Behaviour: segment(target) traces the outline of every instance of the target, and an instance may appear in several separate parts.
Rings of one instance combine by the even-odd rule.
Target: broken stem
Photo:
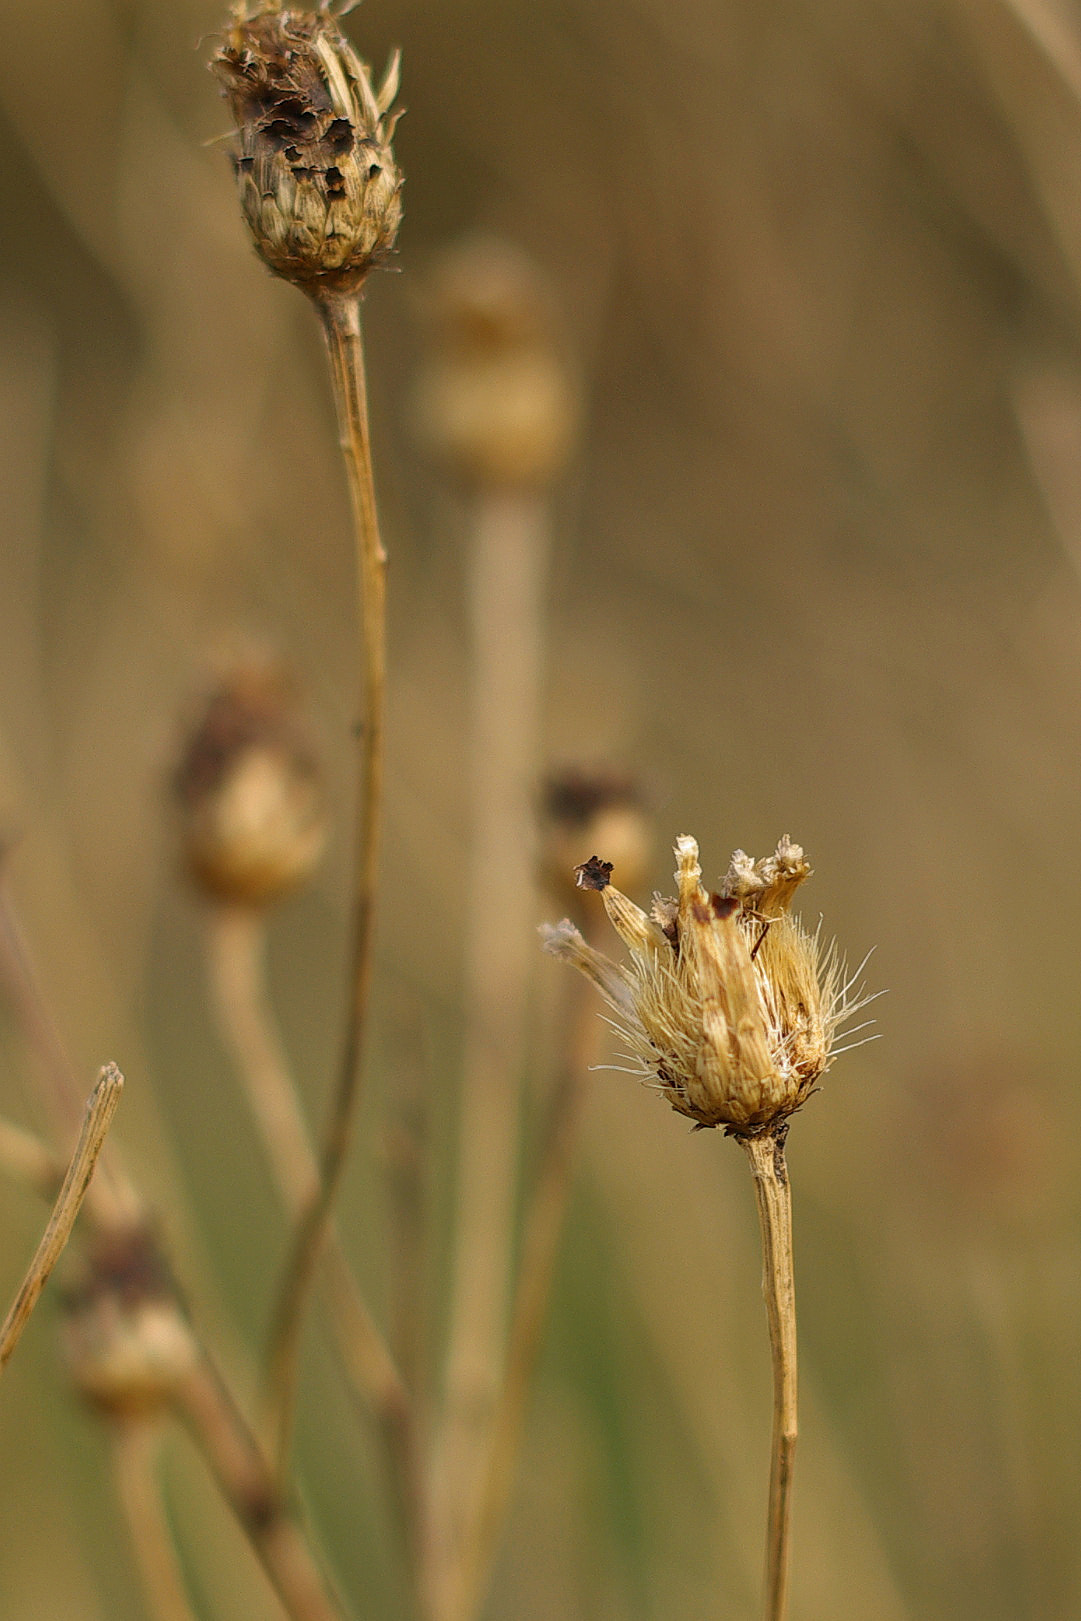
[[[104,1067],[88,1101],[78,1141],[44,1233],[27,1273],[0,1330],[0,1372],[5,1368],[18,1343],[45,1284],[68,1240],[103,1146],[123,1089],[123,1077],[114,1063]]]

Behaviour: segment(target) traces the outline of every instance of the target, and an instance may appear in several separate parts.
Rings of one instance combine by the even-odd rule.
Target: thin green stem
[[[304,1319],[348,1156],[360,1094],[360,1071],[373,968],[374,916],[379,860],[383,789],[386,664],[386,555],[380,536],[375,499],[361,326],[358,296],[323,296],[318,303],[329,355],[343,456],[346,464],[358,546],[359,609],[363,636],[362,724],[359,729],[360,775],[357,809],[351,991],[338,1079],[320,1154],[320,1182],[300,1218],[280,1290],[271,1343],[268,1379],[279,1479],[286,1477],[294,1424]]]
[[[765,1576],[765,1621],[784,1621],[787,1612],[791,1493],[797,1432],[797,1348],[790,1189],[784,1151],[787,1123],[756,1138],[740,1139],[752,1167],[763,1248],[763,1291],[767,1312],[772,1358],[774,1398]]]

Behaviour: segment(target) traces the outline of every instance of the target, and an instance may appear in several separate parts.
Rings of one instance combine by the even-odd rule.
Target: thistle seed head
[[[697,842],[683,835],[676,843],[678,897],[656,899],[649,915],[610,883],[611,864],[594,857],[577,868],[579,885],[599,891],[609,919],[629,950],[629,962],[621,967],[590,946],[569,921],[544,929],[546,948],[591,978],[614,1013],[611,1022],[625,1042],[630,1071],[663,1092],[673,1108],[703,1127],[724,1126],[729,1134],[749,1137],[773,1128],[803,1105],[830,1064],[834,1038],[864,1000],[847,980],[837,950],[806,931],[789,909],[796,889],[812,872],[801,848],[784,837],[771,857],[756,861],[737,850],[719,892],[711,894],[702,886]]]
[[[242,210],[258,252],[270,269],[314,297],[356,294],[371,269],[385,261],[393,249],[401,219],[401,179],[390,145],[397,115],[387,116],[398,86],[398,57],[393,58],[379,89],[329,13],[261,7],[251,14],[240,4],[211,65],[222,84],[237,127],[233,156]]]
[[[292,692],[281,670],[271,665],[251,664],[235,669],[211,696],[186,743],[175,778],[175,791],[181,813],[181,837],[187,868],[198,886],[217,899],[249,907],[272,903],[308,879],[323,853],[326,829],[321,778],[312,745],[298,717]]]

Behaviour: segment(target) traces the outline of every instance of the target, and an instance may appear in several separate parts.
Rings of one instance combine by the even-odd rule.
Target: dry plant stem
[[[5,1368],[25,1328],[43,1288],[68,1240],[103,1146],[123,1089],[123,1077],[114,1064],[105,1066],[88,1102],[78,1141],[47,1226],[24,1280],[0,1330],[0,1372]]]
[[[566,1209],[571,1187],[589,1069],[597,1057],[597,1034],[603,1027],[594,1010],[592,986],[577,977],[568,981],[565,1027],[570,1035],[551,1105],[526,1222],[509,1332],[504,1379],[497,1404],[475,1512],[456,1575],[456,1586],[449,1612],[454,1621],[469,1621],[483,1606],[515,1476],[515,1467],[525,1426],[531,1382],[541,1342]]]
[[[157,1424],[138,1420],[117,1420],[111,1427],[113,1462],[117,1491],[127,1524],[132,1547],[141,1578],[150,1621],[197,1621],[186,1594],[173,1540],[164,1513],[156,1467],[157,1452],[160,1433]]]
[[[360,1091],[360,1070],[373,966],[374,916],[379,860],[383,788],[386,667],[386,556],[380,536],[374,491],[359,296],[324,294],[316,300],[324,329],[357,536],[359,600],[363,639],[363,678],[361,698],[360,773],[357,810],[351,992],[339,1075],[320,1155],[320,1183],[300,1219],[279,1298],[271,1351],[268,1382],[275,1419],[277,1457],[281,1479],[287,1471],[295,1412],[303,1319],[350,1147]]]
[[[247,1537],[291,1621],[344,1621],[345,1611],[325,1582],[279,1488],[270,1465],[208,1357],[202,1355],[175,1395],[175,1406]]]
[[[792,1480],[797,1433],[797,1350],[790,1189],[784,1151],[787,1124],[755,1138],[740,1139],[751,1163],[763,1245],[763,1284],[772,1353],[774,1401],[765,1577],[765,1621],[784,1621],[787,1612],[788,1564]]]
[[[263,912],[249,907],[217,906],[208,915],[207,942],[211,983],[222,1032],[232,1050],[237,1069],[288,1214],[299,1220],[318,1187],[318,1167],[299,1099],[266,992],[265,963],[266,930]],[[369,1311],[343,1251],[334,1222],[329,1223],[324,1271],[339,1354],[351,1386],[376,1411],[396,1495],[409,1536],[417,1536],[421,1512],[420,1468],[409,1397],[389,1349]]]
[[[503,1371],[519,1135],[518,1072],[522,1055],[524,1012],[533,948],[533,897],[529,878],[535,869],[533,796],[536,768],[543,611],[542,592],[548,540],[545,504],[533,494],[491,491],[479,496],[474,514],[470,586],[472,629],[472,844],[467,894],[466,1036],[460,1109],[457,1211],[444,1422],[439,1441],[436,1481],[442,1560],[449,1578],[462,1551],[462,1508],[473,1501]],[[507,886],[499,880],[509,871],[523,879]],[[493,881],[499,885],[499,904],[493,904]]]

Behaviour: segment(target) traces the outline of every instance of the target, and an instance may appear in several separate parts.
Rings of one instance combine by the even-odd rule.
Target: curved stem
[[[774,1400],[765,1579],[765,1621],[784,1621],[787,1610],[791,1492],[797,1432],[797,1354],[790,1190],[784,1151],[787,1123],[775,1131],[740,1141],[751,1163],[763,1246],[763,1285],[772,1354]]]
[[[351,1143],[359,1096],[360,1068],[372,975],[374,911],[379,862],[384,763],[384,721],[386,676],[385,583],[386,555],[380,537],[375,499],[358,297],[324,297],[318,303],[329,355],[342,449],[347,471],[357,537],[360,610],[363,635],[362,725],[359,732],[360,770],[357,811],[350,1004],[337,1084],[320,1153],[319,1184],[301,1215],[280,1292],[272,1338],[268,1377],[280,1479],[287,1473],[294,1421],[303,1320]]]

